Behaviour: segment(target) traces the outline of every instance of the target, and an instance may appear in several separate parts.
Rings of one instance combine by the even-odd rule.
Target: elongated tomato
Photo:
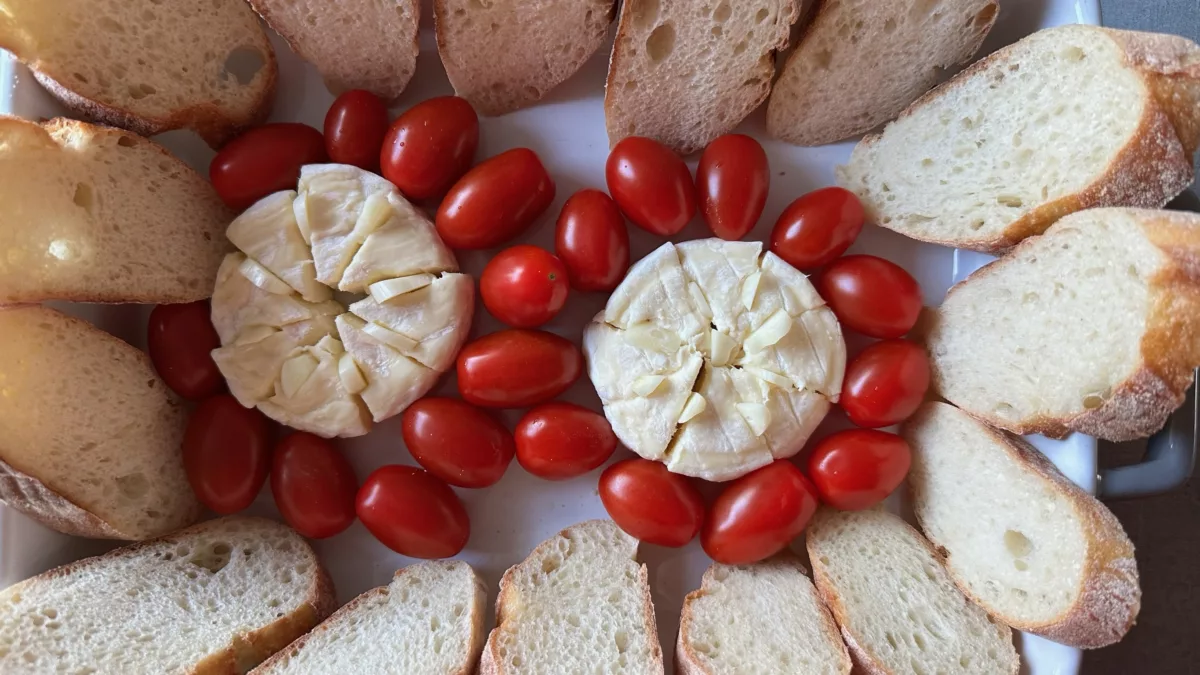
[[[898,435],[872,429],[852,429],[836,433],[821,441],[813,451],[808,464],[809,474],[819,493],[822,501],[841,510],[857,510],[869,508],[879,503],[896,489],[908,473],[911,462],[911,451],[906,441]]]
[[[778,218],[771,235],[770,250],[795,267],[804,270],[827,265],[843,254],[854,242],[861,232],[864,222],[864,210],[858,198],[852,193],[840,187],[827,187],[806,194],[793,201]]]
[[[270,464],[269,423],[259,410],[243,408],[231,395],[217,395],[203,401],[192,414],[186,430],[182,450],[184,466],[190,485],[201,503],[217,513],[225,515],[241,511],[252,503],[266,481]]]
[[[612,150],[606,163],[606,179],[610,194],[630,221],[646,231],[662,236],[678,234],[696,213],[696,191],[691,175],[683,159],[661,143],[645,137],[629,137],[618,143]]]
[[[483,488],[498,482],[504,474],[516,451],[513,436],[498,420],[482,410],[457,399],[430,397],[419,400],[407,408],[402,415],[402,434],[406,445],[415,460],[431,473],[454,486],[469,488]]]
[[[637,458],[618,462],[607,468],[601,476],[599,486],[601,499],[609,515],[621,529],[642,541],[668,547],[681,547],[691,541],[700,530],[704,519],[704,502],[698,490],[683,476],[669,472],[664,465],[658,462]]]
[[[386,105],[373,93],[363,90],[352,90],[339,95],[327,112],[324,124],[324,132],[327,154],[333,162],[353,165],[369,171],[378,171],[382,145],[389,123]]]
[[[366,478],[356,497],[356,512],[365,527],[385,546],[403,555],[417,558],[432,559],[452,557],[462,551],[470,535],[469,518],[461,501],[447,484],[422,469],[399,465],[388,465],[378,469]]]
[[[583,370],[583,357],[577,345],[557,335],[540,330],[509,329],[484,336],[466,345],[459,354],[457,362],[458,387],[463,398],[474,405],[495,408],[518,408],[532,406],[552,399],[565,391],[579,378]]]
[[[852,360],[846,369],[842,391],[839,402],[852,422],[860,427],[877,428],[897,424],[912,415],[923,401],[930,382],[930,371],[927,353],[922,346],[906,340],[896,339],[873,343]]]
[[[777,553],[804,530],[817,508],[817,491],[797,467],[785,460],[778,460],[730,483],[713,503],[701,534],[701,544],[712,560],[727,564],[748,564],[760,561]]]
[[[225,145],[212,161],[209,172],[211,181],[219,196],[231,208],[242,211],[265,196],[281,190],[294,189],[298,181],[301,166],[326,161],[325,141],[322,133],[313,128],[299,123],[273,123],[251,129]]]
[[[555,193],[555,185],[537,155],[529,148],[516,148],[491,158],[474,167],[453,186],[442,202],[436,216],[436,228],[446,244],[455,249],[484,249],[499,246],[524,232],[552,203]]]
[[[517,458],[522,467],[534,475],[551,480],[563,480],[582,475],[602,465],[615,452],[618,441],[607,419],[597,412],[572,403],[562,402],[549,402],[536,407],[528,412],[517,425],[515,434]]]
[[[158,305],[151,312],[148,331],[148,353],[157,372],[174,392],[187,399],[195,401],[216,393],[224,383],[222,376],[211,356],[211,352],[221,346],[219,338],[211,322],[209,301],[200,301],[186,304]]]
[[[405,196],[414,200],[432,199],[444,195],[470,168],[476,154],[479,141],[479,123],[475,111],[467,101],[455,96],[443,96],[426,100],[407,110],[394,121],[383,141],[380,160],[383,176],[396,185]]]
[[[814,285],[841,322],[846,326],[867,336],[879,338],[899,338],[909,332],[918,320],[922,305],[921,291],[917,282],[906,270],[885,259],[868,255],[853,255],[839,258],[814,277]]]
[[[333,536],[343,531],[352,524],[355,518],[355,500],[358,484],[353,469],[348,461],[330,441],[308,433],[290,434],[278,444],[274,452],[270,477],[271,489],[276,504],[285,521],[304,536],[317,539]]]
[[[701,156],[696,177],[696,186],[701,214],[715,235],[725,240],[740,240],[755,226],[764,209],[770,183],[768,159],[761,145],[751,137],[740,134],[728,134],[717,138],[708,145]]]
[[[613,291],[624,276],[630,262],[629,237],[623,216],[616,204],[608,195],[598,190],[586,189],[573,194],[565,203],[557,221],[555,251],[567,267],[572,287],[582,291]]]

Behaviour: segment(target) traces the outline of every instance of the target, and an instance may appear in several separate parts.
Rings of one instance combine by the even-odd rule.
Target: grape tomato
[[[555,195],[555,185],[536,153],[527,148],[517,148],[488,159],[471,169],[452,187],[441,203],[436,215],[435,224],[438,232],[447,245],[455,249],[483,249],[496,247],[521,234],[550,207]]]
[[[150,313],[148,330],[147,351],[156,370],[171,390],[185,399],[197,401],[215,393],[223,386],[224,380],[211,355],[212,351],[220,347],[220,341],[211,320],[209,302],[205,300],[184,304],[157,305]]]
[[[469,539],[470,525],[466,510],[459,498],[447,484],[424,470],[409,466],[390,465],[379,468],[368,476],[356,495],[356,514],[366,528],[384,545],[400,554],[415,558],[432,559],[449,558],[461,552]]]
[[[630,262],[630,250],[629,237],[624,218],[615,202],[606,194],[598,190],[584,189],[571,196],[564,205],[556,225],[556,253],[568,269],[572,286],[581,291],[613,291],[623,278]]]
[[[271,491],[281,515],[290,526],[305,537],[316,539],[331,537],[347,529],[355,520],[355,499],[358,487],[357,479],[349,462],[330,441],[308,433],[298,432],[285,437],[275,448],[270,476]]]
[[[266,481],[270,466],[269,422],[258,410],[245,408],[231,395],[216,395],[201,402],[192,413],[185,432],[182,450],[184,468],[190,485],[201,503],[218,514],[227,515],[242,511],[252,503]]]
[[[469,170],[474,160],[479,142],[479,126],[477,114],[466,100],[456,96],[442,96],[423,101],[403,113],[392,123],[383,140],[379,159],[382,175],[394,184],[410,200],[423,200],[441,197]]]
[[[840,187],[827,187],[804,195],[792,202],[780,215],[773,229],[769,243],[771,251],[793,266],[802,270],[818,268],[828,264],[846,252],[860,234],[864,223],[864,210],[856,195]]]
[[[332,162],[353,165],[368,171],[377,171],[379,167],[381,150],[389,125],[388,112],[385,104],[373,93],[363,90],[352,90],[339,95],[327,112],[324,122],[324,137],[328,156]]]
[[[881,502],[897,488],[908,473],[911,462],[911,451],[906,441],[898,435],[872,429],[854,429],[835,433],[821,441],[814,449],[809,459],[809,474],[818,491],[823,502],[841,510],[859,510],[869,508]]]
[[[582,475],[597,468],[610,458],[616,449],[618,441],[607,419],[595,411],[568,402],[549,402],[533,408],[521,418],[514,433],[518,461],[529,473],[550,480],[563,480]]]
[[[458,386],[463,399],[475,405],[492,408],[520,408],[536,405],[554,398],[568,389],[583,372],[583,357],[578,347],[564,338],[544,331],[523,329],[510,329],[483,336],[468,344],[460,351],[457,361]]]
[[[762,213],[766,202],[770,183],[768,158],[761,145],[753,138],[740,134],[726,134],[712,141],[703,151],[696,174],[696,190],[698,195],[700,212],[715,235],[726,240],[740,240],[754,227]]]
[[[403,412],[401,429],[404,442],[415,460],[430,473],[452,485],[467,488],[481,488],[496,484],[504,474],[516,452],[513,436],[499,421],[486,412],[457,399],[436,397],[429,397],[416,401]]]
[[[636,458],[615,463],[602,473],[599,485],[600,497],[609,515],[622,530],[642,541],[668,547],[682,547],[691,541],[700,531],[704,521],[704,503],[699,491],[683,476],[672,473],[660,462]]]
[[[241,211],[274,192],[296,188],[302,165],[326,162],[327,158],[325,140],[320,131],[301,123],[273,123],[253,128],[226,144],[217,154],[210,165],[209,173],[211,182],[220,197],[230,208]]]
[[[922,346],[908,340],[894,339],[873,343],[852,360],[846,369],[839,403],[853,423],[860,427],[877,428],[897,424],[912,415],[922,403],[930,384],[930,369],[928,355]]]
[[[838,318],[844,325],[867,336],[884,339],[902,337],[911,330],[918,320],[922,307],[921,290],[915,279],[904,269],[887,260],[869,255],[853,255],[837,259],[813,278],[814,285]]]
[[[726,564],[749,564],[763,560],[779,552],[804,530],[817,508],[816,489],[796,466],[785,460],[777,460],[728,484],[713,503],[701,534],[702,547],[713,560]]]
[[[623,139],[612,149],[606,164],[606,179],[609,192],[624,214],[637,226],[656,235],[669,236],[676,234],[689,222],[696,212],[696,189],[685,161],[671,150],[655,140],[636,136]]]

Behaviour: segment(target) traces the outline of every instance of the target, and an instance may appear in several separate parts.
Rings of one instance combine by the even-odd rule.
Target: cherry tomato
[[[602,465],[615,452],[618,442],[607,419],[602,415],[579,405],[563,402],[553,402],[539,405],[524,415],[516,427],[515,433],[517,460],[531,474],[550,480],[562,480],[582,475]]]
[[[929,360],[925,349],[918,344],[904,340],[894,339],[871,344],[852,361],[846,369],[842,391],[839,401],[851,421],[860,427],[875,428],[888,426],[901,422],[913,414],[923,401],[930,382]]]
[[[600,497],[609,515],[622,530],[642,541],[668,547],[682,547],[696,537],[704,521],[704,502],[698,490],[683,476],[669,472],[662,463],[636,457],[613,464],[602,473],[599,484]]]
[[[401,192],[410,199],[419,200],[441,197],[469,170],[474,159],[479,141],[479,125],[476,113],[467,101],[455,96],[444,96],[426,100],[409,109],[393,122],[383,141],[380,161],[383,176],[396,185]]]
[[[670,236],[680,232],[696,213],[696,191],[691,175],[683,159],[661,143],[645,137],[629,137],[619,142],[612,150],[606,163],[606,179],[609,191],[623,213],[637,226],[656,235]]]
[[[901,337],[910,331],[918,319],[922,306],[921,291],[915,279],[904,269],[887,260],[869,255],[845,256],[835,261],[815,277],[814,284],[821,296],[825,299],[840,321],[850,328],[868,336],[885,339]]]
[[[540,330],[510,329],[483,336],[468,344],[460,351],[457,361],[458,386],[463,398],[474,405],[496,408],[518,408],[536,405],[554,398],[570,387],[582,374],[584,360],[577,346],[560,336]]]
[[[419,400],[407,408],[402,415],[402,433],[404,441],[414,459],[433,475],[455,486],[469,488],[481,488],[496,484],[504,474],[516,451],[513,436],[500,422],[485,412],[458,399],[430,397]]]
[[[191,400],[199,400],[217,392],[223,384],[223,378],[210,353],[222,345],[211,321],[208,300],[185,304],[158,305],[150,313],[148,333],[148,353],[156,370],[170,389],[182,397]]]
[[[860,234],[864,223],[864,211],[859,199],[852,193],[840,187],[827,187],[804,195],[792,202],[778,218],[771,235],[770,250],[797,269],[812,269],[826,265],[845,253]]]
[[[873,429],[854,429],[836,433],[821,441],[814,449],[809,460],[809,473],[823,502],[841,510],[862,510],[878,504],[896,489],[909,471],[911,460],[910,448],[904,439],[897,435]]]
[[[470,523],[465,507],[451,488],[444,482],[423,470],[411,466],[387,465],[371,473],[357,493],[356,512],[365,527],[385,546],[403,555],[426,559],[447,558],[458,554],[465,546],[470,534]]]
[[[565,304],[569,291],[569,281],[566,267],[557,257],[545,250],[531,245],[517,245],[501,251],[487,264],[480,278],[480,293],[484,304],[490,313],[503,322],[513,327],[530,328],[544,324],[556,315]]]
[[[702,154],[697,171],[696,183],[700,212],[715,235],[725,240],[740,240],[754,227],[762,213],[766,202],[770,181],[770,176],[767,156],[761,145],[751,137],[740,134],[728,134],[717,138],[708,145]]]
[[[712,505],[701,536],[702,547],[713,560],[726,564],[748,564],[760,561],[777,553],[804,530],[817,508],[816,490],[796,466],[785,460],[778,460],[730,483]]]
[[[351,465],[330,441],[308,433],[293,433],[281,441],[275,449],[270,478],[272,494],[281,515],[291,527],[304,536],[316,539],[326,538],[342,532],[352,524],[355,518],[355,501],[358,483]]]
[[[209,171],[211,183],[225,204],[235,210],[244,210],[260,199],[278,191],[296,188],[302,165],[326,162],[325,142],[321,133],[312,127],[298,123],[273,123],[251,129],[225,145],[212,161]]]
[[[517,148],[493,157],[474,167],[452,187],[438,209],[435,222],[437,230],[446,244],[455,249],[478,249],[493,248],[514,238],[526,230],[552,204],[555,193],[555,185],[536,154],[528,148]]]
[[[383,141],[389,125],[388,111],[384,103],[373,93],[363,90],[350,90],[338,96],[326,114],[324,125],[324,132],[327,155],[334,162],[352,165],[370,171],[378,170]]]
[[[186,430],[182,450],[184,466],[189,482],[199,501],[214,512],[224,515],[239,512],[252,503],[266,481],[270,462],[269,426],[265,417],[257,410],[244,408],[231,395],[217,395],[205,400],[193,411]]]
[[[615,202],[606,194],[598,190],[586,189],[575,193],[565,203],[557,221],[555,251],[568,269],[572,287],[582,291],[612,291],[617,287],[629,266],[629,238],[623,217]]]

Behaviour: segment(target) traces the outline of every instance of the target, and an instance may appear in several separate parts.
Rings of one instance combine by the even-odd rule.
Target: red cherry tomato
[[[500,422],[485,412],[458,399],[430,397],[419,400],[407,408],[402,415],[402,433],[404,441],[414,459],[433,475],[455,486],[469,488],[481,488],[496,484],[504,474],[516,451],[513,436]]]
[[[817,508],[816,490],[796,466],[785,460],[778,460],[730,483],[712,505],[701,536],[702,547],[713,560],[727,564],[748,564],[760,561],[777,553],[804,530]]]
[[[491,314],[508,325],[523,328],[531,328],[544,324],[555,316],[565,304],[569,291],[569,281],[566,267],[557,257],[545,250],[531,245],[517,245],[501,251],[487,264],[480,278],[480,293],[484,304]]]
[[[426,100],[409,109],[393,122],[383,141],[380,161],[383,176],[396,185],[401,192],[410,199],[419,200],[441,197],[469,170],[474,159],[479,141],[479,126],[477,114],[466,100],[454,96],[444,96]]]
[[[351,90],[339,95],[325,115],[324,132],[327,154],[333,162],[353,165],[369,171],[375,171],[379,168],[382,144],[389,125],[388,112],[384,103],[373,93],[363,90]]]
[[[859,510],[868,508],[880,502],[895,490],[904,479],[910,467],[911,455],[909,445],[898,435],[871,429],[853,429],[833,434],[818,444],[809,459],[809,473],[823,502],[841,510]]]
[[[697,169],[696,186],[701,214],[715,235],[725,240],[740,240],[755,226],[765,206],[770,182],[770,176],[767,156],[761,145],[751,137],[740,134],[727,134],[712,141],[703,152]]]
[[[457,361],[458,386],[463,398],[474,405],[495,408],[518,408],[536,405],[554,398],[570,387],[580,376],[583,370],[583,357],[575,344],[557,335],[539,330],[510,329],[483,336],[468,344],[460,351]]]
[[[910,331],[918,319],[922,306],[921,290],[915,279],[904,269],[887,260],[869,255],[854,255],[837,259],[814,278],[815,287],[843,324],[867,336],[885,339],[901,337]]]
[[[669,236],[676,234],[689,222],[696,212],[696,199],[695,186],[687,166],[682,158],[661,143],[645,137],[629,137],[619,142],[612,150],[606,163],[606,179],[609,191],[623,213],[637,226],[656,235]]]
[[[446,558],[459,554],[465,546],[470,534],[469,518],[461,501],[447,484],[423,470],[411,466],[387,465],[371,473],[357,493],[356,512],[363,524],[379,541],[392,550],[409,557],[429,559]]]
[[[437,212],[435,224],[443,240],[453,249],[478,249],[493,248],[514,238],[526,230],[552,204],[556,187],[536,154],[528,148],[517,148],[488,159],[467,172],[449,191]]]
[[[698,490],[683,476],[669,472],[664,465],[658,462],[638,458],[621,461],[607,468],[600,477],[599,488],[600,497],[609,515],[622,530],[642,541],[668,547],[682,547],[695,538],[704,521],[704,502]]]
[[[864,210],[857,196],[841,187],[827,187],[804,195],[792,202],[778,218],[771,235],[770,250],[797,269],[812,269],[826,265],[845,253],[860,234],[864,223]]]
[[[217,392],[223,384],[223,378],[211,356],[212,351],[220,347],[220,341],[211,321],[208,300],[191,303],[155,306],[150,315],[148,333],[148,353],[156,370],[170,389],[185,399],[199,400]]]
[[[912,415],[923,401],[930,382],[929,360],[925,349],[916,343],[895,339],[872,344],[851,361],[846,370],[842,391],[839,402],[852,422],[860,427],[875,428],[897,424]]]
[[[304,536],[316,539],[326,538],[342,532],[352,524],[355,518],[355,501],[358,485],[353,469],[347,459],[327,440],[308,433],[294,433],[283,439],[275,448],[270,478],[272,494],[281,515],[291,527]]]
[[[321,133],[312,127],[298,123],[273,123],[251,129],[225,145],[212,161],[209,171],[211,183],[225,204],[235,210],[244,210],[260,199],[278,191],[296,188],[302,165],[326,162],[325,142]]]
[[[233,396],[217,395],[205,400],[193,411],[186,430],[182,450],[184,466],[189,482],[199,501],[214,512],[224,515],[239,512],[252,503],[266,481],[270,462],[269,425],[265,417],[256,410],[242,407]]]
[[[582,475],[602,465],[614,453],[618,442],[607,419],[602,415],[579,405],[563,402],[552,402],[538,406],[524,415],[516,427],[515,434],[517,458],[522,467],[532,474],[550,480],[562,480]]]
[[[572,287],[582,291],[612,291],[617,287],[629,266],[629,237],[622,214],[614,201],[606,194],[598,190],[586,189],[575,193],[565,203],[557,221],[555,251],[568,268]]]

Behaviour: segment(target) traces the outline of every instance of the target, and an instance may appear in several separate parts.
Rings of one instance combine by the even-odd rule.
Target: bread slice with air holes
[[[609,672],[627,675],[663,675],[664,667],[657,632],[646,567],[636,561],[638,541],[607,520],[593,520],[571,526],[538,546],[523,562],[507,570],[501,581],[497,605],[497,625],[487,639],[480,667],[480,675],[538,675],[579,672]]]
[[[873,2],[869,0],[826,0],[820,1],[795,50],[789,55],[772,90],[767,112],[767,130],[773,137],[804,146],[822,145],[858,135],[896,117],[904,108],[938,83],[940,75],[947,69],[967,62],[979,49],[999,13],[997,0],[978,0]]]
[[[1145,437],[1160,429],[1183,400],[1200,357],[1200,215],[1178,212],[1114,208],[1087,210],[1065,217],[1039,237],[1028,239],[1007,256],[980,269],[950,290],[940,308],[930,316],[925,329],[934,389],[948,401],[979,419],[1017,434],[1038,433],[1060,438],[1073,430],[1116,442]]]
[[[79,115],[146,135],[182,128],[192,129],[216,148],[239,131],[265,119],[272,105],[278,72],[273,50],[256,17],[243,0],[208,0],[201,9],[193,0],[6,0],[0,16],[0,47],[8,50],[33,70],[35,78],[58,100]]]
[[[738,675],[745,672],[763,675],[792,675],[796,673],[831,675],[851,673],[851,660],[836,626],[797,556],[786,553],[754,565],[732,566],[715,563],[704,574],[701,588],[689,594],[684,603],[676,649],[676,672],[680,675]]]
[[[928,538],[943,554],[948,570],[963,592],[1004,624],[1077,648],[1099,648],[1119,641],[1133,625],[1140,607],[1140,591],[1133,546],[1117,519],[1105,506],[1067,479],[1041,453],[1021,439],[993,429],[948,404],[932,402],[924,405],[904,426],[903,433],[914,456],[909,481],[915,515]]]
[[[839,183],[861,197],[870,221],[915,239],[993,253],[1006,250],[1023,239],[1042,232],[1064,215],[1093,206],[1161,207],[1187,187],[1193,180],[1193,155],[1200,144],[1200,46],[1182,37],[1070,25],[1042,30],[982,60],[917,101],[878,135],[868,136],[854,150],[848,165],[838,168]]]
[[[223,233],[232,216],[206,179],[153,142],[121,130],[58,118],[42,124],[14,117],[0,116],[0,247],[7,255],[0,259],[0,304],[30,302],[52,299],[86,302],[179,303],[204,299],[211,294],[218,267],[229,246]]]
[[[351,601],[310,632],[276,654],[253,671],[251,675],[322,675],[339,672],[350,672],[374,675],[469,675],[475,671],[484,639],[483,620],[486,601],[484,584],[468,564],[458,561],[429,561],[398,570],[389,585],[370,590]]]
[[[615,10],[615,0],[434,0],[434,22],[439,53],[449,79],[457,95],[466,99],[481,115],[496,116],[532,105],[573,74],[604,44]]]
[[[608,73],[605,97],[606,124],[611,145],[630,135],[654,138],[682,154],[697,152],[717,137],[732,130],[767,98],[775,72],[774,53],[787,45],[791,26],[800,14],[796,0],[718,0],[702,5],[686,0],[628,0],[623,3]]]
[[[1019,663],[1010,628],[992,620],[984,610],[970,602],[954,584],[929,542],[901,518],[878,509],[845,513],[822,508],[808,528],[807,544],[816,586],[837,621],[856,668],[873,675],[891,675],[931,673],[997,675],[1018,673]]]
[[[285,525],[259,518],[231,517],[210,521],[173,534],[60,567],[0,591],[0,672],[39,675],[55,673],[161,673],[169,675],[232,675],[245,672],[317,624],[334,608],[334,590],[327,574],[306,541]]]

